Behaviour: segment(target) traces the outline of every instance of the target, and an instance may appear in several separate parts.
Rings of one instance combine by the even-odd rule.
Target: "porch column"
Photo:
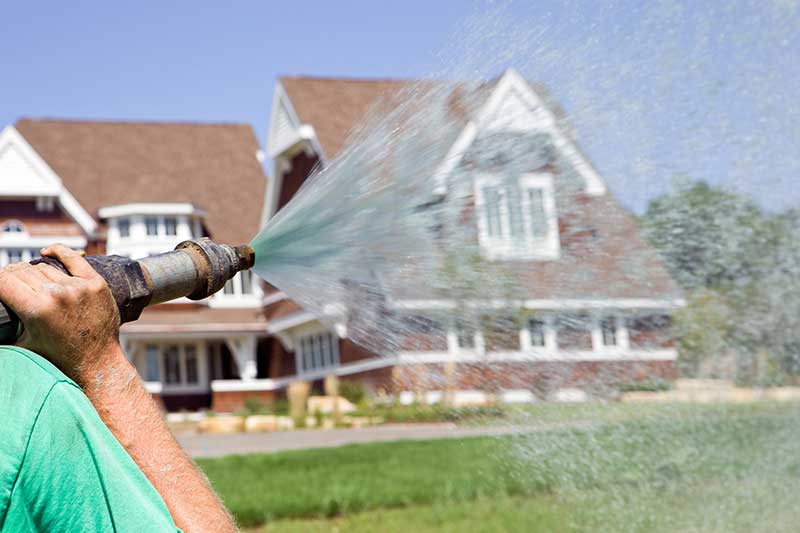
[[[255,379],[257,375],[257,369],[256,352],[257,344],[255,335],[240,337],[229,337],[225,339],[226,344],[235,360],[240,374],[240,379],[247,381]]]

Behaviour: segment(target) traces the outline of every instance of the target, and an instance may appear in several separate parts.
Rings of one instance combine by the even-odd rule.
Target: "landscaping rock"
[[[273,415],[253,415],[247,417],[245,421],[245,432],[268,432],[277,431],[279,428],[278,421],[278,417]]]
[[[290,417],[286,416],[277,416],[277,426],[279,430],[294,430],[295,426],[294,420]]]
[[[224,415],[224,416],[207,417],[198,423],[198,431],[201,433],[217,433],[222,434],[242,432],[245,428],[245,417]]]
[[[333,414],[335,404],[338,403],[339,413],[348,413],[356,410],[356,406],[354,405],[346,399],[340,396],[336,398],[332,396],[311,396],[308,400],[308,413],[314,413],[319,412],[325,414]]]

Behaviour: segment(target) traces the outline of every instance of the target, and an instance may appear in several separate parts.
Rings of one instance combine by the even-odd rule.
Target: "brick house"
[[[182,240],[206,236],[228,244],[246,244],[259,229],[266,184],[256,138],[250,126],[233,124],[151,123],[22,119],[0,132],[0,264],[32,259],[43,245],[58,242],[93,253],[116,254],[136,258],[173,249]],[[247,272],[231,280],[222,292],[201,302],[180,301],[147,308],[139,321],[122,326],[121,338],[127,354],[147,382],[148,390],[161,398],[168,409],[211,407],[213,381],[220,379],[255,380],[258,376],[258,346],[266,341],[266,322],[262,314],[262,288]]]
[[[407,397],[423,389],[433,401],[441,396],[445,381],[466,401],[479,398],[490,388],[511,400],[525,400],[537,396],[576,394],[623,382],[675,378],[677,353],[670,330],[672,312],[683,304],[681,293],[654,251],[641,238],[633,217],[616,202],[598,173],[581,150],[559,107],[543,87],[530,84],[511,69],[482,89],[484,100],[476,116],[465,118],[463,130],[452,145],[461,161],[468,160],[473,143],[485,130],[510,135],[544,135],[553,151],[549,158],[532,164],[509,185],[491,176],[476,178],[474,192],[475,224],[483,256],[512,272],[522,292],[520,300],[529,317],[498,341],[489,324],[465,331],[458,323],[436,323],[396,355],[378,357],[353,344],[346,336],[347,325],[327,326],[276,288],[267,287],[264,301],[269,337],[264,343],[265,380],[215,382],[215,390],[241,398],[252,394],[267,399],[295,378],[318,383],[324,375],[333,374]],[[344,149],[348,134],[380,99],[383,105],[410,82],[399,80],[368,80],[284,77],[275,86],[266,151],[274,164],[264,212],[265,223],[292,198],[317,165],[324,166]],[[427,320],[449,304],[430,295],[412,295],[396,304],[411,319]],[[514,215],[526,224],[521,239],[511,236]],[[512,194],[524,199],[515,206],[507,204]]]

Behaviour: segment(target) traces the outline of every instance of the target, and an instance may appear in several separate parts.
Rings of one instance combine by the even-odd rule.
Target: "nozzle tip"
[[[235,249],[239,262],[239,270],[245,270],[249,269],[253,267],[255,263],[255,254],[254,249],[247,245],[235,246]]]

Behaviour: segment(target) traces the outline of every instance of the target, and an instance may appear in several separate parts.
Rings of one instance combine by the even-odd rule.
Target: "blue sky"
[[[414,77],[440,73],[465,76],[491,76],[512,65],[529,77],[544,81],[573,114],[580,140],[623,203],[640,211],[650,197],[665,190],[676,173],[735,186],[774,210],[794,206],[800,199],[800,188],[795,185],[800,167],[800,74],[798,65],[800,17],[796,0],[737,1],[702,6],[677,0],[533,2],[403,1],[210,2],[204,1],[145,2],[15,2],[4,6],[0,26],[4,76],[0,86],[0,125],[12,123],[21,116],[99,119],[228,121],[251,123],[264,143],[272,91],[277,75],[290,74],[367,77]]]

